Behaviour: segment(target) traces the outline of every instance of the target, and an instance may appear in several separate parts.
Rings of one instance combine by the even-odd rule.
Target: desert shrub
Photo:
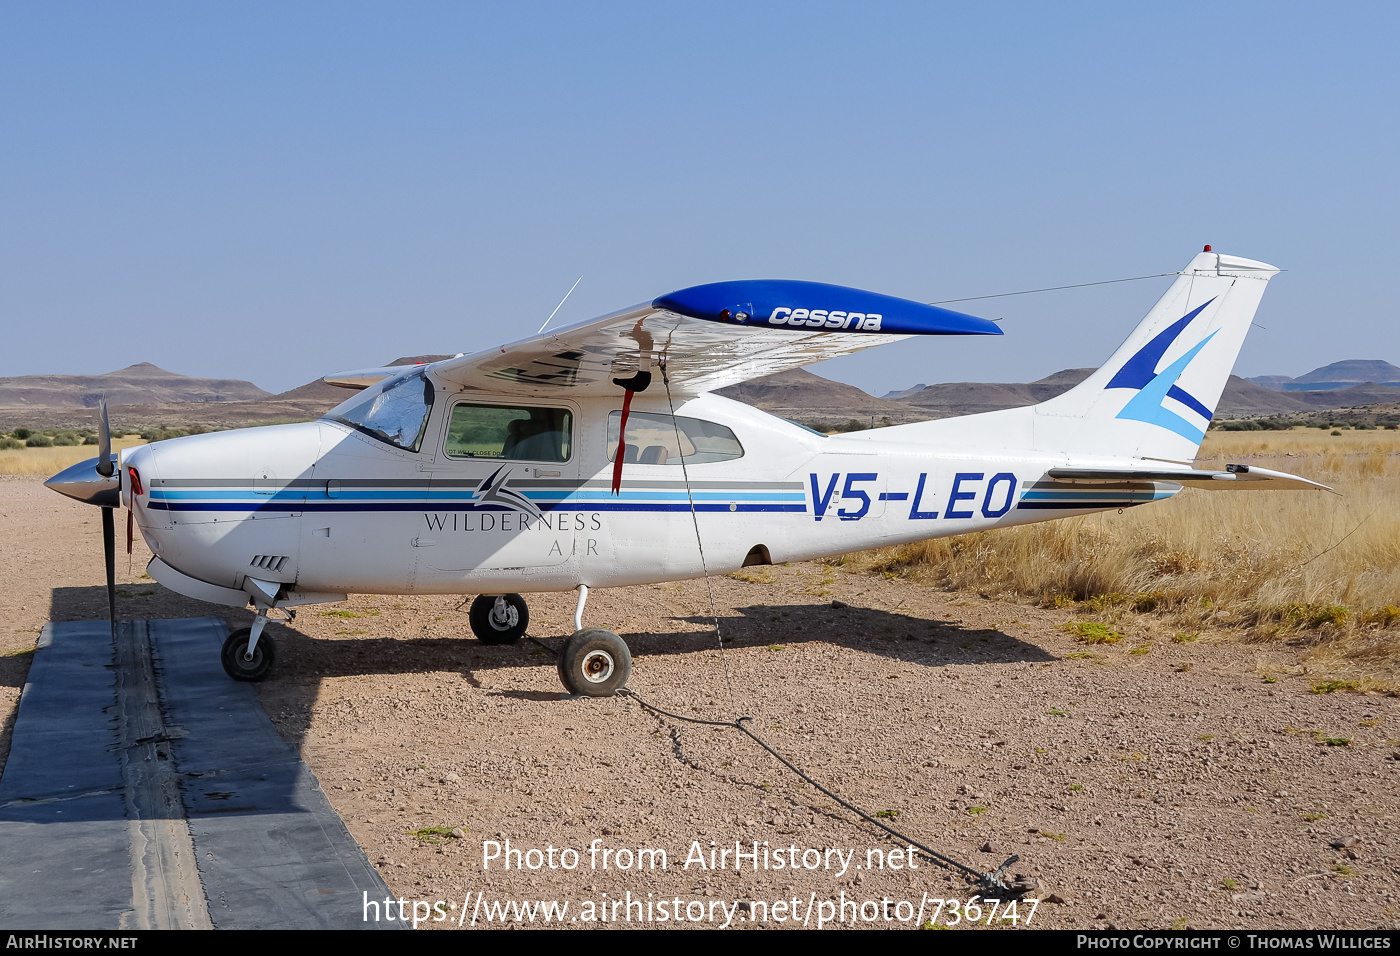
[[[17,438],[7,437],[0,438],[0,450],[6,450],[17,449],[25,447],[25,442]]]
[[[1150,613],[1167,604],[1168,600],[1164,591],[1160,590],[1146,593],[1140,593],[1134,596],[1132,600],[1133,610],[1142,613]]]
[[[1345,624],[1351,615],[1345,606],[1321,603],[1315,604],[1292,603],[1276,608],[1265,609],[1260,617],[1264,619],[1278,620],[1290,627],[1315,629],[1325,626],[1339,627]]]
[[[1231,420],[1219,422],[1212,422],[1212,426],[1224,431],[1285,431],[1307,424],[1302,422],[1285,419],[1253,419]]]
[[[1092,621],[1072,621],[1062,625],[1063,629],[1074,635],[1077,641],[1088,644],[1115,644],[1120,642],[1125,635],[1104,623]]]
[[[48,436],[40,434],[32,434],[25,442],[28,447],[40,448],[43,447],[52,447],[54,443],[53,439]]]
[[[1360,623],[1374,627],[1389,628],[1400,620],[1400,608],[1392,604],[1381,608],[1373,608],[1362,611],[1357,616]]]

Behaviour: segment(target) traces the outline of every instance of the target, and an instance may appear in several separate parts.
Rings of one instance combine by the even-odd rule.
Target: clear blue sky
[[[1400,243],[1397,4],[1037,3],[242,3],[6,2],[0,18],[0,375],[105,371],[146,360],[185,374],[247,378],[272,391],[405,353],[471,351],[532,333],[579,274],[585,278],[555,321],[566,324],[700,282],[752,277],[812,278],[926,301],[1174,270],[1205,244],[1288,268],[1272,284],[1236,371],[1295,375],[1342,358],[1400,359],[1394,283]],[[879,393],[925,381],[1022,380],[1102,361],[1166,286],[1157,280],[965,305],[972,313],[1004,318],[1005,338],[919,341],[829,363],[814,370]]]

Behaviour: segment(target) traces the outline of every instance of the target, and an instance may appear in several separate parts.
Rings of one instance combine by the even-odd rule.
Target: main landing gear
[[[558,657],[558,674],[566,690],[574,696],[599,697],[611,696],[626,685],[631,669],[631,654],[625,642],[615,633],[602,628],[583,628],[582,617],[588,594],[587,586],[579,586],[575,617],[575,631],[566,641]],[[499,595],[480,595],[472,603],[469,614],[470,626],[475,636],[484,644],[503,645],[517,643],[526,633],[529,617],[525,600],[518,593]]]
[[[561,681],[570,693],[577,696],[600,697],[612,696],[625,685],[630,675],[631,655],[626,643],[616,634],[603,628],[588,628],[576,631],[566,642],[559,656],[557,668]]]
[[[601,697],[611,696],[626,685],[631,669],[631,655],[626,643],[615,633],[602,628],[582,628],[582,618],[588,595],[587,585],[579,585],[575,617],[575,632],[566,642],[559,655],[557,668],[559,676],[566,689],[575,696]]]

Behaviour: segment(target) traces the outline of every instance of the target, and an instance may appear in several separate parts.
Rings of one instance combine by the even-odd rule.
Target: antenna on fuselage
[[[574,290],[581,281],[582,274],[575,282],[568,291],[540,328],[537,334],[542,334],[545,329]]]

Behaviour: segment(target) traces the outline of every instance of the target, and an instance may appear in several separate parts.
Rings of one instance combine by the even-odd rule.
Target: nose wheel
[[[474,600],[469,611],[469,621],[472,632],[483,644],[500,645],[516,643],[526,632],[529,620],[528,608],[522,596],[514,593],[502,595],[481,595]]]
[[[631,668],[631,654],[626,644],[617,634],[602,628],[586,628],[575,632],[565,643],[558,660],[558,673],[566,689],[575,696],[602,697],[611,696],[627,684]]]
[[[256,682],[263,680],[269,673],[275,661],[274,643],[267,635],[260,635],[250,656],[248,652],[253,629],[245,627],[232,632],[223,645],[221,656],[222,665],[229,677],[237,681]]]

